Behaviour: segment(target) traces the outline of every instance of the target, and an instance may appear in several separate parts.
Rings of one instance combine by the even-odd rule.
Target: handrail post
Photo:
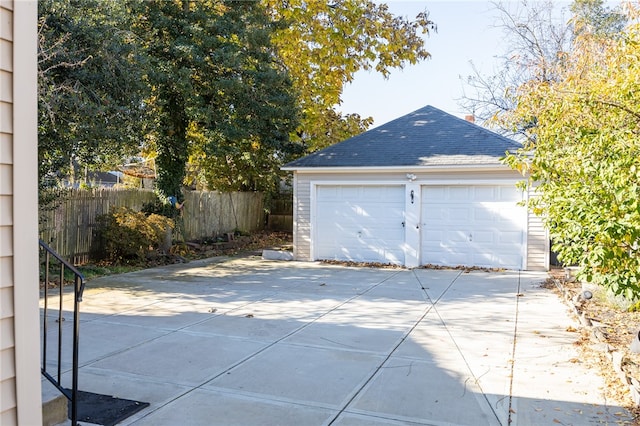
[[[71,409],[71,421],[72,425],[77,425],[77,417],[78,385],[79,363],[79,305],[82,300],[81,289],[81,285],[82,277],[77,275],[76,274],[74,282],[74,324],[73,328],[74,332],[73,345],[73,361],[72,384],[72,399],[73,403]]]
[[[83,275],[72,265],[50,248],[47,244],[40,239],[39,243],[45,254],[44,288],[43,331],[43,358],[41,372],[71,403],[70,413],[72,426],[78,426],[78,394],[79,346],[80,309],[85,283]],[[74,275],[73,302],[73,336],[72,359],[72,382],[70,392],[63,387],[61,382],[62,368],[62,336],[64,319],[63,313],[64,276],[67,269]],[[51,257],[58,261],[60,270],[59,277],[58,331],[57,364],[57,378],[52,377],[47,370],[48,299],[49,295],[48,289],[50,277]]]

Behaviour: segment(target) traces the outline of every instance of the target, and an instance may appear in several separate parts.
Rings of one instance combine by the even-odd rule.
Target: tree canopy
[[[262,0],[275,20],[280,23],[272,39],[280,57],[290,72],[294,85],[300,96],[299,101],[303,112],[301,124],[295,137],[307,145],[310,152],[320,149],[362,132],[372,123],[370,118],[363,118],[356,114],[342,115],[334,108],[340,104],[344,85],[352,81],[357,70],[374,70],[387,77],[392,70],[427,59],[431,56],[425,47],[423,36],[436,29],[427,12],[419,13],[413,21],[390,13],[386,4],[377,4],[368,0],[342,0],[333,2],[324,0]]]
[[[131,19],[120,2],[106,2],[96,9],[94,0],[43,0],[38,2],[39,14],[38,54],[39,168],[41,179],[53,178],[61,174],[74,175],[74,164],[96,167],[107,165],[112,167],[124,157],[139,151],[143,111],[142,101],[146,96],[146,86],[143,82],[140,64],[142,60],[135,38],[130,30]]]
[[[269,185],[259,176],[277,174],[277,159],[301,150],[289,142],[289,135],[297,125],[297,103],[286,69],[279,64],[270,43],[272,26],[263,8],[257,2],[187,2],[150,1],[139,4],[139,19],[135,29],[144,43],[149,60],[146,76],[152,89],[152,96],[148,103],[151,114],[156,118],[151,140],[158,155],[158,187],[165,196],[176,196],[179,200],[189,158],[206,172],[202,175],[209,185],[221,189],[247,190],[265,189]]]
[[[572,48],[554,70],[559,77],[551,81],[530,80],[519,86],[516,93],[517,105],[513,110],[500,116],[503,125],[516,127],[523,123],[534,123],[527,130],[528,139],[520,153],[507,157],[508,163],[528,176],[530,184],[537,185],[537,196],[530,201],[530,207],[544,218],[558,256],[566,264],[581,266],[580,278],[601,284],[612,291],[631,299],[640,297],[640,163],[640,79],[640,27],[638,10],[630,8],[626,17],[628,24],[616,31],[603,31],[602,27],[584,21],[585,15],[577,15],[575,23],[580,30],[574,34]]]
[[[356,71],[369,68],[388,76],[390,70],[429,58],[422,36],[435,28],[425,12],[412,20],[391,15],[386,6],[366,0],[306,1],[161,0],[112,2],[103,0],[43,0],[40,4],[40,150],[43,177],[59,171],[66,174],[72,161],[91,167],[111,167],[139,150],[156,158],[158,188],[163,195],[180,198],[183,184],[225,190],[272,190],[279,181],[281,163],[342,140],[365,130],[373,120],[354,114],[342,115],[337,109],[344,84],[352,80]]]

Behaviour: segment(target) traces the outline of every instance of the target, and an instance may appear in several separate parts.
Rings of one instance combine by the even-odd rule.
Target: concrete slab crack
[[[521,290],[521,273],[522,272],[518,271],[518,277],[516,293],[516,303],[514,324],[513,339],[511,359],[510,365],[509,384],[509,392],[508,413],[508,417],[507,424],[509,425],[513,422],[512,416],[515,412],[512,405],[513,403],[513,387],[515,367],[516,350],[518,327],[519,305]]]

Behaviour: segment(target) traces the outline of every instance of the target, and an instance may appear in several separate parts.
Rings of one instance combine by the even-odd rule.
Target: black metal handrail
[[[41,373],[70,401],[71,421],[72,426],[77,426],[78,378],[79,361],[78,357],[79,347],[79,305],[81,301],[85,285],[84,277],[75,267],[65,260],[43,241],[39,240],[40,249],[44,252],[44,271],[42,271],[44,309],[42,325],[43,329],[42,362]],[[72,274],[74,287],[73,330],[72,361],[72,383],[70,391],[61,385],[62,362],[62,350],[63,318],[63,307],[65,274],[66,270]],[[59,291],[58,316],[56,320],[58,324],[57,345],[57,371],[52,375],[47,369],[47,358],[49,291],[51,272],[56,266],[59,279],[58,287]],[[52,264],[52,257],[57,264]]]

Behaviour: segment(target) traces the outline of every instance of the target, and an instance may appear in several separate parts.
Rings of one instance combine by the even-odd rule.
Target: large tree
[[[282,60],[289,70],[295,87],[300,95],[300,102],[303,113],[301,124],[295,136],[312,151],[328,146],[365,130],[372,122],[370,118],[363,118],[356,114],[343,115],[335,109],[340,103],[344,85],[352,80],[357,71],[372,69],[386,76],[394,69],[426,59],[431,55],[426,51],[423,35],[436,28],[426,12],[420,14],[413,20],[393,15],[384,3],[378,4],[368,0],[262,0],[279,26],[272,39]]]
[[[39,169],[41,180],[56,179],[62,175],[73,176],[75,166],[94,168],[113,167],[126,155],[137,152],[140,145],[140,128],[145,92],[136,40],[128,29],[131,22],[123,4],[116,2],[101,2],[97,8],[94,0],[43,0],[38,2],[39,14],[38,54],[39,118]]]
[[[563,262],[581,266],[580,277],[603,285],[617,294],[621,294],[631,299],[640,297],[640,153],[640,81],[640,25],[637,20],[640,15],[637,10],[630,9],[628,26],[620,32],[603,32],[602,28],[587,21],[574,21],[580,31],[576,32],[571,50],[555,70],[559,78],[552,81],[531,80],[519,87],[516,94],[517,104],[515,109],[501,117],[504,124],[534,123],[528,130],[528,138],[522,151],[508,157],[508,162],[529,177],[529,181],[537,186],[538,197],[531,200],[531,208],[544,218],[559,257]]]
[[[163,0],[140,3],[137,12],[139,19],[136,30],[144,40],[150,63],[147,78],[154,92],[148,104],[156,118],[153,141],[157,151],[158,187],[165,196],[175,196],[179,201],[189,153],[196,150],[198,154],[191,158],[207,171],[204,176],[215,188],[256,190],[266,181],[263,177],[277,172],[277,159],[300,149],[288,140],[297,125],[297,104],[286,70],[278,61],[270,44],[272,23],[260,4],[255,2]]]
[[[75,160],[87,163],[109,163],[143,144],[146,151],[155,151],[160,193],[180,199],[186,163],[209,188],[232,190],[269,190],[278,182],[278,167],[285,161],[364,131],[372,122],[355,114],[343,115],[337,109],[343,87],[360,69],[373,69],[387,76],[391,69],[428,58],[422,35],[435,27],[424,13],[412,21],[391,15],[385,5],[365,0],[316,1],[265,1],[183,0],[114,2],[83,0],[41,1],[41,125],[43,162],[47,171],[58,170]]]

